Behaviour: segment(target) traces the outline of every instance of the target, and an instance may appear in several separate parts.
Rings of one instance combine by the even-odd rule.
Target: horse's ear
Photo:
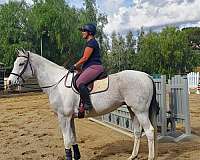
[[[21,51],[24,53],[22,54],[26,54],[26,52],[24,48],[21,48]]]
[[[20,50],[16,48],[16,54],[18,57],[21,51]]]
[[[22,49],[18,50],[20,49],[16,49],[16,53],[19,58],[19,56],[23,56],[27,53],[26,52],[22,47]]]

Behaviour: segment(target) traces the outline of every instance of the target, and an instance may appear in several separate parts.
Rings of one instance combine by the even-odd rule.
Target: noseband
[[[27,52],[28,54],[28,56],[19,56],[19,55],[16,57],[22,57],[27,58],[27,60],[26,64],[25,64],[23,69],[20,74],[14,73],[11,72],[10,74],[17,76],[18,81],[20,77],[21,78],[24,84],[25,82],[25,80],[22,76],[26,70],[29,63],[32,73],[33,76],[33,70],[32,66],[30,62],[30,59],[29,52]]]

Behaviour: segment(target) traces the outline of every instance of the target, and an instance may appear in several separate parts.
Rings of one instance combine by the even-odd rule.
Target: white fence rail
[[[192,72],[188,74],[187,73],[188,84],[188,88],[191,89],[197,89],[199,81],[200,76],[199,78],[199,72]]]
[[[177,125],[182,124],[184,130],[183,134],[179,135],[179,137],[175,138],[178,140],[186,137],[191,134],[190,117],[189,104],[188,85],[188,81],[186,76],[184,77],[179,76],[181,75],[177,75],[174,77],[171,78],[173,79],[168,80],[168,83],[170,91],[169,93],[170,95],[169,101],[171,114],[170,116],[171,126],[170,134],[175,137],[176,137],[178,133],[177,130]]]

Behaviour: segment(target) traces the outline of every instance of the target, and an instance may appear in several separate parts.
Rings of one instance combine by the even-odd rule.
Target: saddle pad
[[[90,94],[92,94],[105,91],[108,89],[109,85],[109,80],[107,76],[106,78],[98,80],[95,80],[93,86],[92,91],[91,89]]]

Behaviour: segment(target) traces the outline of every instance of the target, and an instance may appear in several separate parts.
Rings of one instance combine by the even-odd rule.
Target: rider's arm
[[[75,66],[77,69],[81,67],[82,63],[83,64],[88,60],[92,53],[94,49],[95,48],[87,47],[86,47],[84,51],[83,56],[75,65]]]

